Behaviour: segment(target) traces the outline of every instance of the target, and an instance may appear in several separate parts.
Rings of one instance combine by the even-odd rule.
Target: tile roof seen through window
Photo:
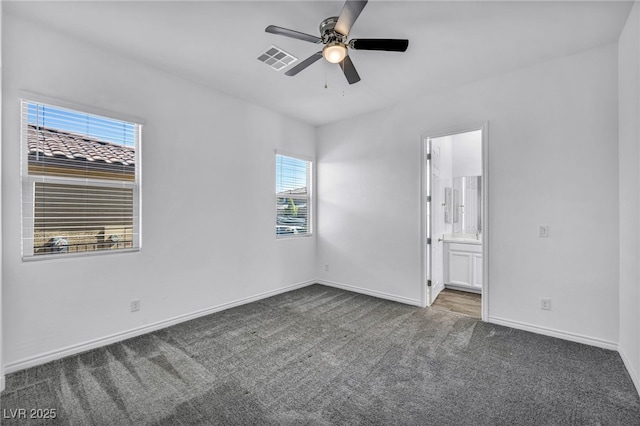
[[[29,124],[28,129],[28,144],[29,154],[42,154],[46,157],[52,157],[65,158],[69,160],[78,160],[78,162],[87,162],[131,166],[135,166],[135,148],[104,141],[84,135],[46,127],[39,127]]]

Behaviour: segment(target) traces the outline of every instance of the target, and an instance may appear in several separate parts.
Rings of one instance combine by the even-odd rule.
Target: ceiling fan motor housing
[[[346,44],[346,36],[339,33],[335,31],[335,26],[338,20],[338,17],[329,17],[321,22],[320,27],[320,32],[323,44],[335,42],[343,44]]]

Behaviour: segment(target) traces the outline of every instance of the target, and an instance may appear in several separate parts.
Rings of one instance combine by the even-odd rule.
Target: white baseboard
[[[11,373],[79,353],[148,333],[200,317],[256,301],[311,285],[317,282],[316,280],[310,280],[266,292],[256,295],[240,299],[193,312],[139,327],[126,331],[114,334],[41,354],[13,362],[5,365],[5,374]],[[4,377],[2,377],[2,386],[4,389]]]
[[[332,281],[322,280],[316,280],[316,283],[349,291],[363,294],[383,299],[394,301],[405,304],[422,307],[420,299],[413,299],[373,290],[367,289],[360,287],[336,282]]]
[[[562,339],[575,342],[612,350],[618,351],[618,346],[617,342],[614,342],[574,333],[567,332],[545,327],[538,326],[522,322],[516,321],[490,316],[488,322],[513,328]]]
[[[639,395],[640,395],[640,377],[639,372],[635,370],[624,350],[621,348],[619,348],[619,353],[628,372],[634,384]]]

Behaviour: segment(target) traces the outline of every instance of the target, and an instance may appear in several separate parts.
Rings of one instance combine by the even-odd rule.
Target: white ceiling
[[[373,1],[369,2],[352,29],[349,38],[408,38],[410,42],[407,52],[350,51],[350,55],[362,79],[359,83],[348,85],[338,65],[320,61],[293,77],[288,77],[258,61],[257,57],[273,44],[289,52],[301,60],[320,50],[319,45],[266,33],[263,29],[271,24],[315,35],[322,19],[340,14],[344,2],[318,1],[166,1],[4,2],[3,12],[21,17],[126,56],[132,57],[216,89],[314,125],[320,125],[379,109],[422,94],[442,90],[616,41],[632,6],[631,1],[470,1]]]

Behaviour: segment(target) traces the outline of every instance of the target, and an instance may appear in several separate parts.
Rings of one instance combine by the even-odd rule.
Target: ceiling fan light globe
[[[346,47],[342,44],[327,44],[323,49],[323,56],[328,62],[336,64],[342,62],[346,56]]]

